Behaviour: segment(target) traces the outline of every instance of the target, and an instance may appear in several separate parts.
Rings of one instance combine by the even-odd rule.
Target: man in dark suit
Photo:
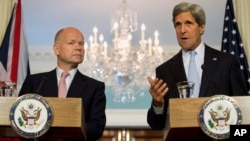
[[[106,123],[106,117],[105,112],[106,104],[105,87],[104,83],[96,80],[84,75],[77,69],[78,65],[83,61],[84,55],[84,44],[85,42],[83,34],[75,27],[67,27],[58,31],[55,37],[55,40],[53,48],[55,53],[57,57],[57,66],[53,71],[36,74],[31,75],[26,78],[20,92],[19,96],[30,93],[37,93],[45,97],[59,97],[58,91],[59,83],[61,79],[61,74],[67,71],[68,75],[65,79],[67,89],[63,93],[67,95],[61,97],[73,97],[82,98],[85,116],[87,139],[89,141],[93,141],[97,140],[102,136]],[[42,87],[39,86],[42,84]]]
[[[195,57],[197,74],[199,80],[198,87],[198,97],[209,97],[216,94],[223,94],[231,96],[242,95],[247,95],[246,85],[242,74],[238,60],[233,55],[224,53],[210,47],[203,42],[201,37],[205,30],[205,12],[199,5],[185,2],[182,2],[174,7],[173,12],[173,20],[178,42],[182,49],[173,57],[156,68],[156,78],[154,79],[150,77],[147,78],[151,86],[150,87],[149,91],[152,97],[152,104],[148,111],[147,120],[151,128],[156,129],[162,129],[165,127],[169,100],[171,98],[178,98],[179,94],[177,88],[176,83],[180,81],[188,81],[188,69],[190,57],[189,53],[193,51],[197,52]]]

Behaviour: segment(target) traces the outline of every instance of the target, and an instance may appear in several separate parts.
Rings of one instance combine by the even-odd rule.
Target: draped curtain
[[[5,31],[7,27],[9,20],[9,18],[12,12],[12,8],[14,4],[15,0],[0,0],[0,22],[1,20],[0,29],[0,44],[2,43],[3,37],[5,33]]]
[[[250,0],[233,0],[234,9],[235,11],[235,15],[237,19],[238,26],[240,31],[242,40],[244,45],[244,49],[247,57],[249,66],[250,66],[250,33],[250,8],[249,10],[250,4]]]

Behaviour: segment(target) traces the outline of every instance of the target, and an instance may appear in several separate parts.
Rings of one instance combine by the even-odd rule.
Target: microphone
[[[205,65],[203,65],[205,64],[201,65],[201,67],[205,75],[205,77],[208,83],[208,85],[214,95],[215,93],[215,92],[209,80],[209,78],[207,74]]]
[[[42,80],[36,92],[38,94],[40,91],[44,83],[48,78],[47,76],[43,76]]]

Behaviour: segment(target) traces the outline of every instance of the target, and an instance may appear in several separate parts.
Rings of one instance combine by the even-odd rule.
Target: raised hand
[[[163,80],[157,78],[153,79],[151,77],[147,77],[148,82],[150,83],[150,87],[149,91],[153,99],[153,102],[156,107],[161,107],[163,106],[165,101],[164,98],[164,97],[168,91],[169,88],[168,88],[166,83],[164,82],[163,81]]]

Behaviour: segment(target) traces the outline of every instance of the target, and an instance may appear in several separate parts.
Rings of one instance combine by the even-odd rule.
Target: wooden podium
[[[84,117],[82,106],[82,102],[81,98],[57,98],[48,97],[44,98],[46,99],[51,107],[53,116],[52,122],[50,128],[45,134],[38,138],[39,139],[75,139],[86,140],[85,127],[84,121],[82,117],[83,115]],[[0,97],[0,138],[4,138],[21,137],[13,131],[11,126],[9,117],[11,108],[13,103],[16,101],[17,97]]]
[[[169,128],[169,132],[166,138],[166,141],[197,141],[212,141],[213,139],[205,134],[201,129],[199,124],[198,117],[198,116],[200,109],[205,101],[209,99],[211,97],[206,97],[202,98],[196,98],[184,99],[176,98],[170,99],[169,104],[169,117],[167,123],[168,121],[170,125]],[[250,96],[240,96],[238,97],[231,97],[236,100],[240,107],[242,114],[242,120],[243,118],[242,124],[250,124],[250,113],[249,115],[250,107]]]

